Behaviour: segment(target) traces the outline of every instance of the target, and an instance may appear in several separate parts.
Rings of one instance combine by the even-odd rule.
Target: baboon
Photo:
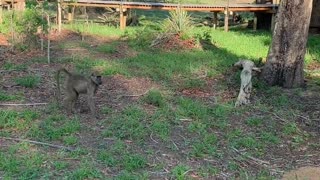
[[[60,73],[63,72],[66,74],[65,87],[65,97],[64,104],[67,109],[67,113],[72,113],[75,107],[76,100],[78,99],[79,94],[87,94],[87,98],[89,107],[93,117],[97,118],[95,110],[95,106],[93,98],[98,88],[102,83],[101,76],[97,76],[93,74],[88,78],[82,75],[71,73],[64,68],[62,68],[57,71],[56,75],[57,87],[57,99],[59,103],[59,100],[61,95],[60,88]]]

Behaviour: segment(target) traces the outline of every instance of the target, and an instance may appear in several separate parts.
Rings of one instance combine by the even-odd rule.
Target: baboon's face
[[[101,76],[96,76],[96,81],[98,85],[101,85],[102,84],[102,80]]]

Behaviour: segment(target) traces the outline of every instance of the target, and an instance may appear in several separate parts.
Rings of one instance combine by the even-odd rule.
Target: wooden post
[[[57,16],[58,31],[60,33],[61,32],[62,20],[62,0],[58,0]]]
[[[213,23],[213,27],[215,30],[218,25],[218,13],[216,12],[214,12]]]
[[[228,32],[228,25],[229,17],[229,13],[228,6],[225,11],[224,25],[224,31],[227,32]]]
[[[256,31],[257,29],[257,22],[258,20],[256,14],[255,14],[253,22],[253,30]]]
[[[73,11],[74,7],[70,7],[69,5],[68,10],[68,21],[71,22],[72,22],[73,18]]]
[[[126,22],[127,14],[126,9],[123,9],[123,7],[121,4],[119,9],[120,15],[120,30],[124,30],[126,26]]]

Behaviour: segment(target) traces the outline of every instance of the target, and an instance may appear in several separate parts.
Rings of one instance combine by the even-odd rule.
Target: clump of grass
[[[23,98],[20,96],[14,95],[10,95],[5,92],[0,90],[0,101],[11,101],[16,100],[20,100]]]
[[[174,179],[181,180],[187,179],[186,178],[186,174],[190,169],[190,167],[185,165],[180,164],[176,166],[172,169],[172,171],[171,172]]]
[[[106,53],[110,54],[115,53],[117,52],[117,48],[118,44],[117,42],[112,42],[114,43],[106,44],[105,44],[98,46],[96,50],[99,52]]]
[[[11,70],[22,71],[27,69],[27,65],[25,64],[16,64],[9,62],[5,62],[4,66],[3,64],[3,69],[7,70]]]
[[[184,81],[182,88],[193,89],[193,88],[197,89],[201,89],[205,87],[206,86],[206,82],[204,80],[200,79],[186,79],[188,80]]]
[[[28,76],[16,78],[15,81],[17,84],[25,87],[32,88],[38,86],[39,82],[40,84],[41,78],[39,76],[35,76],[29,75]]]
[[[151,104],[158,107],[163,107],[165,105],[165,101],[160,91],[158,90],[150,90],[143,99],[145,103]]]
[[[78,138],[72,135],[71,136],[67,136],[63,138],[64,143],[67,145],[74,145],[78,142]]]
[[[66,179],[98,179],[104,178],[101,172],[92,164],[87,162],[84,162],[80,164],[80,167],[75,170],[71,173],[69,174],[69,178]]]
[[[24,129],[29,127],[30,126],[30,122],[37,119],[39,116],[39,114],[37,112],[29,110],[27,110],[20,112],[15,111],[11,110],[0,110],[0,128],[11,128]]]
[[[209,155],[210,156],[215,155],[217,150],[217,146],[216,145],[218,140],[216,136],[217,135],[207,133],[202,137],[197,140],[193,143],[192,148],[191,155],[197,157],[204,157]]]
[[[253,118],[248,118],[245,123],[252,127],[256,127],[261,125],[263,122],[260,118],[251,117]]]

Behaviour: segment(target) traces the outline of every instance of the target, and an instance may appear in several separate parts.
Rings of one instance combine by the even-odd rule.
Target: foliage
[[[174,11],[170,11],[169,15],[171,16],[165,20],[163,24],[163,29],[168,33],[172,33],[181,35],[183,38],[183,36],[187,36],[189,31],[191,31],[193,26],[192,23],[190,15],[188,15],[187,11],[184,10],[180,8],[178,8]]]
[[[39,27],[44,26],[44,29],[47,29],[47,24],[46,20],[42,17],[41,12],[41,11],[36,8],[32,8],[32,9],[27,8],[25,11],[10,11],[6,13],[4,17],[3,22],[0,27],[1,27],[1,32],[8,33],[10,33],[9,32],[14,34],[14,39],[11,39],[12,43],[23,50],[29,47],[30,46],[34,46],[37,39],[36,33]]]

